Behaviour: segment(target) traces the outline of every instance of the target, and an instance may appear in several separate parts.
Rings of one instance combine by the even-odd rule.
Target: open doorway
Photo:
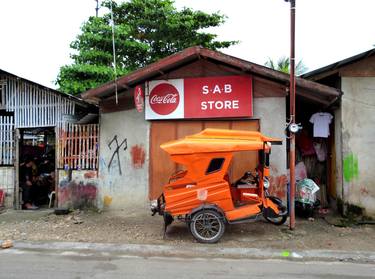
[[[56,136],[54,127],[46,127],[44,128],[20,129],[19,152],[18,164],[19,174],[20,203],[22,209],[29,209],[33,210],[45,207],[49,207],[51,204],[50,198],[53,191],[55,191],[55,144]]]

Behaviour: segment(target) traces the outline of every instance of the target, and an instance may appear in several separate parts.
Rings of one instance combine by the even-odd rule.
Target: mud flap
[[[164,228],[163,239],[165,239],[166,235],[166,231],[168,226],[174,221],[173,217],[168,213],[166,212],[165,211],[163,215],[164,223]]]
[[[288,212],[286,206],[284,205],[283,204],[281,199],[277,197],[272,196],[268,196],[270,197],[267,197],[271,202],[275,204],[280,212],[278,213],[275,212],[271,206],[263,208],[263,216],[265,217],[276,218],[282,216],[288,215]]]

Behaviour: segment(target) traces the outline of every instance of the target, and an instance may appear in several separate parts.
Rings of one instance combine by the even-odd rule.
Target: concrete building
[[[332,169],[334,175],[335,191],[334,196],[336,194],[343,211],[352,210],[374,217],[375,213],[375,158],[373,149],[375,134],[375,49],[370,50],[302,75],[304,78],[340,89],[344,93],[340,101],[332,106],[331,109],[334,113],[334,142],[335,148],[334,152],[336,159]]]
[[[97,103],[100,108],[99,175],[98,206],[112,209],[147,208],[150,200],[161,194],[163,184],[167,182],[169,176],[179,168],[169,160],[168,155],[158,147],[161,143],[195,133],[207,127],[248,130],[257,130],[269,136],[281,138],[284,145],[273,148],[271,158],[271,193],[286,198],[287,170],[287,154],[285,130],[288,112],[288,103],[289,75],[234,57],[200,47],[191,47],[118,79],[116,88],[113,81],[81,94],[83,98]],[[297,100],[316,107],[325,107],[341,96],[340,90],[300,78],[296,78]],[[235,157],[230,175],[232,181],[240,177],[245,171],[255,168],[258,156],[252,153]]]

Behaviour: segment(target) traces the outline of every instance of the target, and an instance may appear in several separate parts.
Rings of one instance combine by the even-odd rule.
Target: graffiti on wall
[[[344,178],[346,182],[349,182],[356,178],[358,178],[359,174],[358,159],[358,157],[352,153],[351,153],[345,157],[343,161],[343,170]]]
[[[121,164],[119,151],[125,143],[125,145],[123,149],[124,151],[127,150],[127,138],[125,138],[119,145],[118,139],[116,134],[110,142],[109,142],[108,146],[110,150],[113,150],[113,152],[110,160],[108,166],[108,171],[109,171],[111,167],[115,157],[117,154],[117,160],[118,164],[119,174],[122,175]],[[114,149],[111,148],[112,145],[114,145]]]
[[[73,177],[71,169],[67,171],[61,171],[59,175],[58,200],[58,207],[75,208],[83,208],[96,207],[98,189],[96,180],[94,179],[97,174],[92,171],[83,173],[83,175],[78,175],[75,173],[77,177]]]
[[[132,146],[131,150],[132,164],[133,168],[137,169],[142,168],[145,161],[145,151],[143,147],[143,145],[134,145],[136,146]]]

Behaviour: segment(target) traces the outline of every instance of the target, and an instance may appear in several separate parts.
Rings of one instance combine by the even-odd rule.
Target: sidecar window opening
[[[226,160],[223,158],[216,158],[212,159],[206,171],[206,175],[211,174],[217,172],[221,170],[224,162]]]

